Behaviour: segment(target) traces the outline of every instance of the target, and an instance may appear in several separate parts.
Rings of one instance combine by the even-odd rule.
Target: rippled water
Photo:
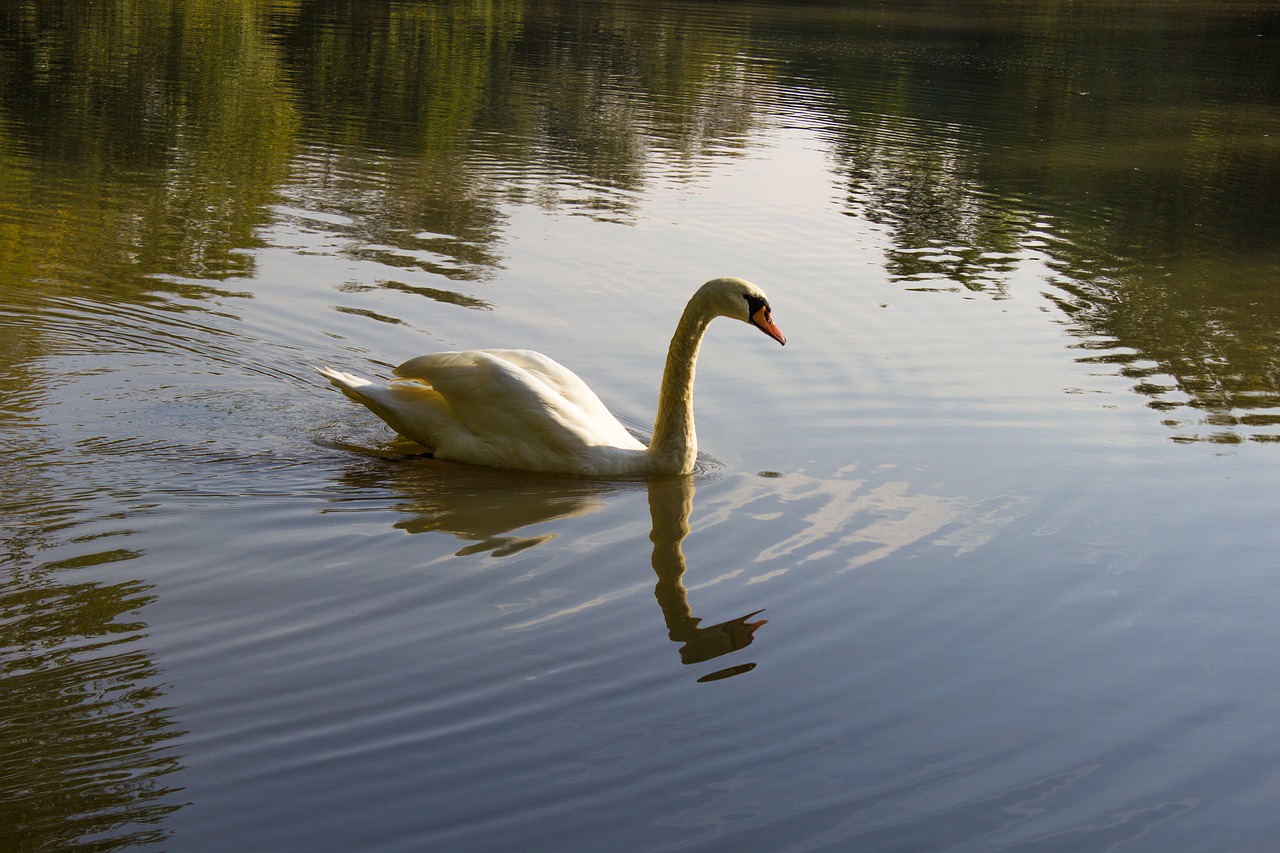
[[[974,3],[962,16],[943,4],[317,3],[145,0],[93,6],[18,1],[0,10],[0,500],[0,848],[331,850],[1268,850],[1280,834],[1280,695],[1274,673],[1280,405],[1280,82],[1273,56],[1280,18],[1264,3]],[[702,349],[696,396],[703,465],[691,479],[575,479],[481,469],[429,459],[314,375],[318,363],[381,376],[406,357],[443,348],[514,346],[542,350],[579,372],[637,433],[649,429],[667,342],[684,300],[703,279],[745,275],[769,292],[787,348],[721,320]]]

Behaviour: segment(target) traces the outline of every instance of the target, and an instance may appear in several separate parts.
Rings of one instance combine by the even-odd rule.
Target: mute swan
[[[385,386],[325,366],[317,371],[349,397],[367,406],[397,432],[432,449],[436,458],[498,467],[586,475],[612,475],[638,473],[686,474],[694,470],[697,448],[691,397],[696,357],[709,322],[720,315],[753,324],[783,345],[786,339],[772,320],[768,299],[755,285],[737,278],[718,278],[704,284],[689,300],[669,346],[651,443],[647,448],[631,435],[578,376],[543,354],[526,350],[482,350],[437,353],[413,358],[394,369],[398,379]]]

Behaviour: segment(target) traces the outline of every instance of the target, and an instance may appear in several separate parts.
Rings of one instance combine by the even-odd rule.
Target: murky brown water
[[[0,847],[321,850],[1267,850],[1280,834],[1276,590],[1280,457],[1280,13],[1260,3],[1085,3],[873,4],[188,2],[153,0],[92,5],[17,0],[0,7],[0,737]],[[728,273],[756,280],[770,295],[788,346],[717,323],[702,350],[696,396],[704,468],[688,480],[582,480],[471,468],[424,458],[312,373],[317,363],[380,376],[412,354],[469,346],[537,348],[578,371],[630,427],[649,429],[667,340],[685,298],[701,280]]]

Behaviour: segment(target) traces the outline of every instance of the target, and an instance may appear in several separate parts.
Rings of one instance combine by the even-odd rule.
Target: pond
[[[1265,2],[826,3],[260,0],[14,0],[0,8],[0,501],[0,846],[5,849],[1102,851],[1265,850],[1279,837],[1280,496],[1280,12]],[[786,347],[727,319],[711,325],[697,368],[698,471],[688,477],[572,477],[478,467],[434,458],[325,383],[318,365],[384,379],[404,359],[441,349],[534,348],[576,371],[636,436],[649,436],[668,342],[686,299],[704,280],[728,274],[752,280],[769,295]]]

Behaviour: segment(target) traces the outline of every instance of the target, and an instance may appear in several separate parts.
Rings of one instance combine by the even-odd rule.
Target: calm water
[[[211,850],[1268,851],[1280,836],[1280,585],[1280,62],[1280,13],[1267,3],[889,3],[389,2],[12,0],[0,6],[0,559],[0,848]],[[724,322],[712,328],[698,369],[697,408],[704,468],[688,480],[578,480],[478,469],[426,459],[311,372],[317,363],[377,375],[413,354],[469,346],[535,347],[577,370],[638,433],[648,429],[667,340],[687,294],[716,275],[747,276],[769,292],[788,347]]]

